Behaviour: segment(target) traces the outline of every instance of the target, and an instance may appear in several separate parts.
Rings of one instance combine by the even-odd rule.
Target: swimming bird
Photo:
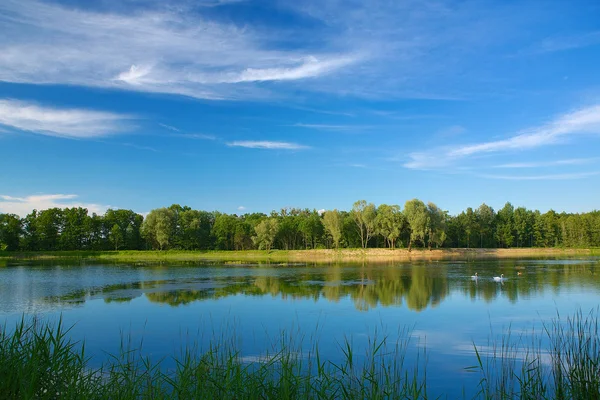
[[[493,280],[497,282],[502,282],[504,280],[503,275],[502,273],[500,277],[495,276],[497,277],[493,277]]]
[[[473,280],[477,280],[478,279],[478,275],[476,271],[475,275],[471,276],[472,281]]]

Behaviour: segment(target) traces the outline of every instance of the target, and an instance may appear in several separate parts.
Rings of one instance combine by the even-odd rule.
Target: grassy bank
[[[124,347],[120,354],[114,355],[100,368],[91,368],[83,346],[71,342],[63,326],[23,321],[10,331],[5,327],[0,334],[0,390],[4,399],[296,399],[429,399],[426,373],[422,359],[417,360],[417,365],[403,365],[408,342],[387,343],[386,339],[371,341],[364,358],[354,353],[348,340],[339,346],[344,360],[337,364],[321,359],[316,343],[307,354],[285,340],[269,354],[251,361],[245,360],[234,345],[235,341],[218,340],[205,351],[185,348],[175,359],[175,368],[162,368],[160,363],[141,356],[139,352]],[[447,398],[454,398],[461,393],[473,393],[475,398],[496,399],[600,399],[600,339],[598,335],[598,310],[587,315],[577,314],[565,321],[557,319],[549,323],[541,334],[549,346],[542,348],[539,344],[542,338],[535,335],[528,340],[511,340],[509,331],[500,344],[493,344],[485,355],[474,346],[474,365],[468,369],[480,375],[479,385],[474,388],[459,388]]]
[[[349,249],[331,250],[327,249],[309,250],[273,250],[268,252],[259,250],[236,251],[80,251],[34,252],[0,252],[0,260],[8,261],[17,260],[54,260],[69,259],[116,262],[188,262],[257,263],[261,262],[282,263],[325,263],[348,262],[371,262],[369,263],[421,260],[460,260],[526,258],[543,257],[564,257],[600,255],[600,249],[544,248],[521,248],[517,249],[436,249],[432,250],[420,249],[414,249],[410,252],[405,249]]]

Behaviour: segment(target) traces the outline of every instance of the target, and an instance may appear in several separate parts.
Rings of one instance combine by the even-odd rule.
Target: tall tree
[[[440,209],[434,203],[430,202],[427,205],[427,209],[429,216],[429,223],[428,246],[430,250],[433,243],[437,247],[441,247],[447,238],[446,233],[446,226],[447,212]]]
[[[0,250],[14,251],[18,250],[20,243],[20,238],[22,234],[22,224],[21,220],[17,215],[11,214],[0,214]]]
[[[375,221],[376,229],[376,233],[380,234],[385,240],[389,248],[394,248],[396,240],[399,237],[404,224],[404,218],[400,210],[400,206],[396,205],[389,205],[383,204],[378,207]]]
[[[476,222],[479,232],[479,248],[488,247],[494,247],[494,225],[496,217],[494,210],[489,206],[483,203],[475,210]]]
[[[342,234],[343,223],[341,213],[336,209],[330,211],[325,211],[323,215],[323,224],[325,229],[332,239],[333,245],[337,248],[339,247]]]
[[[270,251],[278,231],[279,224],[276,218],[270,217],[272,218],[267,218],[262,221],[255,226],[255,230],[256,234],[252,239],[256,246],[260,249],[264,249]]]
[[[110,232],[109,237],[114,246],[114,250],[117,251],[122,244],[123,242],[123,236],[122,232],[120,228],[117,224],[114,224]]]
[[[171,240],[174,236],[175,230],[175,223],[176,219],[175,212],[170,208],[161,208],[150,211],[143,223],[141,228],[143,236],[150,242],[153,248],[157,248],[160,250],[167,249]]]
[[[311,247],[313,249],[317,247],[317,244],[324,232],[323,223],[319,214],[316,210],[310,211],[307,210],[300,215],[299,228],[304,238],[305,248]]]
[[[362,248],[366,248],[369,240],[375,231],[376,208],[373,203],[368,203],[364,200],[360,200],[355,202],[352,209],[351,214],[357,226],[361,241]]]
[[[512,247],[514,243],[514,208],[510,202],[507,202],[501,210],[499,210],[496,216],[496,239],[500,246],[505,247]]]
[[[429,213],[426,205],[421,200],[413,199],[405,203],[403,214],[405,216],[409,226],[410,234],[408,250],[412,250],[412,245],[417,241],[422,241],[425,245],[425,238],[428,231],[430,222],[429,219]]]

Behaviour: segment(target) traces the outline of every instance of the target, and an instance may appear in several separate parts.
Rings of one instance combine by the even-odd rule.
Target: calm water
[[[303,266],[196,266],[58,265],[15,264],[0,268],[0,322],[12,324],[24,315],[41,315],[48,319],[55,319],[62,315],[66,325],[75,325],[71,332],[73,338],[86,340],[87,351],[94,356],[93,362],[100,363],[105,354],[118,352],[122,335],[127,334],[135,344],[143,338],[144,353],[160,358],[175,354],[187,343],[205,343],[213,336],[236,336],[247,359],[259,358],[284,330],[309,342],[316,338],[324,355],[332,360],[340,359],[339,343],[348,337],[360,354],[371,336],[387,334],[391,339],[407,337],[404,328],[410,328],[411,340],[408,353],[408,365],[415,352],[426,346],[429,387],[433,393],[450,393],[450,398],[460,397],[463,387],[470,393],[480,378],[478,374],[466,372],[464,368],[475,364],[473,342],[485,350],[490,338],[496,338],[510,326],[513,334],[539,329],[542,320],[548,321],[558,314],[569,315],[580,309],[586,312],[600,305],[600,261],[596,258],[560,260],[522,260],[474,262],[441,262],[385,265]],[[491,280],[502,273],[506,279],[501,283]],[[476,271],[480,277],[476,280],[470,278]]]

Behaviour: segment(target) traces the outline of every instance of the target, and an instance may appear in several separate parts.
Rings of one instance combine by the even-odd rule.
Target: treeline
[[[509,202],[497,212],[484,203],[476,209],[469,208],[458,215],[452,216],[432,203],[427,204],[417,199],[406,201],[403,209],[397,205],[375,205],[362,200],[355,203],[350,211],[331,210],[323,212],[305,209],[286,208],[270,214],[256,213],[240,215],[201,211],[178,205],[153,210],[145,217],[130,210],[109,210],[103,215],[89,214],[86,208],[51,209],[33,212],[23,218],[10,214],[0,214],[0,250],[12,251],[181,249],[186,250],[203,250],[296,249],[380,247],[399,248],[424,248],[457,247],[461,248],[562,247],[600,247],[600,211],[578,214],[533,211],[522,207],[514,208]]]

